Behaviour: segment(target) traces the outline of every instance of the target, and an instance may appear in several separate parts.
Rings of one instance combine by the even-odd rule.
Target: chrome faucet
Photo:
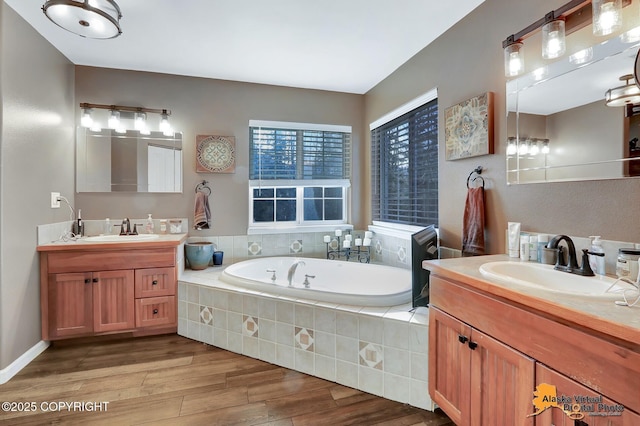
[[[290,267],[288,271],[287,278],[289,287],[292,287],[292,280],[295,274],[296,268],[300,265],[306,265],[304,261],[300,260],[296,260]]]
[[[578,266],[575,246],[571,238],[566,235],[556,235],[551,239],[547,245],[547,248],[554,249],[558,249],[559,243],[564,240],[568,248],[567,263],[563,264],[562,256],[558,256],[558,259],[554,268],[556,270],[562,271],[584,276],[593,276],[595,275],[590,266],[588,256],[589,254],[601,256],[605,255],[602,253],[595,253],[591,252],[586,249],[582,250],[582,262],[581,266]]]

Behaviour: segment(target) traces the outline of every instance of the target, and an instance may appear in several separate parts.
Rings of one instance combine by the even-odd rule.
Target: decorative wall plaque
[[[445,109],[445,160],[454,160],[482,155],[493,154],[493,139],[494,135],[493,128],[493,92],[487,92]]]
[[[196,135],[196,172],[201,173],[235,173],[235,137],[231,136],[201,135]]]

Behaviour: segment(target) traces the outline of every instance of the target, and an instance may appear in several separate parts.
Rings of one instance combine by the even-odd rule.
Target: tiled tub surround
[[[434,407],[428,393],[428,310],[420,307],[416,313],[410,313],[411,304],[389,307],[364,307],[332,304],[272,295],[245,289],[221,282],[218,278],[222,268],[211,267],[203,271],[185,270],[178,284],[178,334],[208,344],[338,383],[393,400],[430,410]]]

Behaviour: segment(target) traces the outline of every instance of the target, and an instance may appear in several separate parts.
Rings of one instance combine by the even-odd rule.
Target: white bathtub
[[[227,283],[263,292],[330,303],[366,306],[392,306],[411,302],[411,272],[404,269],[381,265],[311,258],[275,257],[263,257],[236,263],[227,267],[221,274],[220,279]],[[299,264],[292,280],[293,287],[288,287],[287,274],[292,264],[297,261],[302,261],[306,264]],[[303,283],[306,274],[316,278],[309,278],[311,288],[304,288]],[[276,282],[271,280],[273,273],[266,270],[275,270]]]

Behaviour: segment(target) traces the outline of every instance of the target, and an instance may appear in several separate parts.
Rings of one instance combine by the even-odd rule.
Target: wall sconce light
[[[622,28],[622,0],[593,0],[592,4],[593,18],[593,35],[602,36],[608,35]]]
[[[628,74],[620,77],[620,81],[625,81],[625,84],[621,86],[607,90],[605,94],[605,102],[607,106],[616,107],[624,106],[628,104],[634,104],[640,102],[640,88],[635,84],[633,75]]]
[[[149,124],[147,119],[149,114],[158,114],[160,117],[160,130],[167,136],[173,136],[173,130],[169,124],[168,118],[171,114],[171,111],[166,109],[153,109],[138,107],[111,105],[80,103],[80,108],[82,109],[81,124],[83,127],[89,127],[96,132],[101,130],[95,119],[92,120],[93,125],[85,126],[85,116],[87,112],[91,113],[95,109],[103,109],[109,111],[108,122],[108,127],[114,130],[118,133],[126,133],[127,129],[122,118],[132,119],[134,129],[139,131],[141,135],[146,135],[150,134]]]
[[[523,40],[542,29],[542,58],[547,59],[553,59],[562,56],[566,50],[566,36],[592,23],[593,27],[593,33],[597,35],[607,35],[618,30],[622,27],[622,19],[621,12],[622,8],[631,4],[631,0],[592,0],[572,0],[559,8],[548,13],[542,18],[536,21],[520,31],[507,37],[501,44],[504,50],[505,72],[505,77],[514,77],[524,73],[524,60],[522,52]],[[589,59],[583,59],[585,63]]]
[[[108,39],[118,37],[122,32],[119,23],[122,16],[119,6],[114,0],[49,0],[41,7],[47,18],[60,27],[68,31],[83,37],[97,39]]]

